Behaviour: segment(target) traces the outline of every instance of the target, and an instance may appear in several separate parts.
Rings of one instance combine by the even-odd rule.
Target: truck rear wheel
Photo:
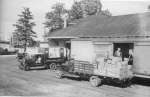
[[[97,87],[102,84],[102,79],[98,78],[100,77],[95,76],[91,76],[90,78],[90,82],[92,86]]]
[[[49,67],[50,67],[51,70],[56,70],[57,68],[57,67],[56,63],[51,63]]]

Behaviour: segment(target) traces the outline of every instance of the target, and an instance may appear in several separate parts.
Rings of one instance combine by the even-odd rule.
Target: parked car
[[[23,70],[28,71],[30,70],[30,67],[44,66],[44,68],[54,70],[58,69],[56,68],[58,67],[62,64],[66,62],[66,58],[64,57],[52,57],[54,58],[48,57],[48,53],[39,53],[37,52],[35,53],[30,54],[32,53],[18,53],[17,58],[18,62],[20,62],[19,68]]]
[[[30,70],[30,67],[43,66],[45,66],[47,69],[47,64],[45,64],[46,56],[43,54],[38,53],[38,54],[31,55],[27,53],[21,53],[23,54],[18,54],[18,61],[20,62],[19,67],[21,69],[26,71]]]
[[[5,49],[0,47],[0,55],[10,55],[18,53],[17,52],[17,50],[11,51],[9,51],[6,47]]]

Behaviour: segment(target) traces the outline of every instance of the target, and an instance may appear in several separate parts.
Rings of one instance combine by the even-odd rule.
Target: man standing
[[[117,50],[115,52],[114,56],[117,57],[122,57],[122,55],[121,48],[117,48]]]
[[[131,65],[133,65],[133,50],[131,49],[129,49],[129,60],[128,64]]]

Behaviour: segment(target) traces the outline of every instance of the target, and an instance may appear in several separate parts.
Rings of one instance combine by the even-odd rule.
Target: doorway
[[[65,41],[66,54],[66,58],[69,60],[71,56],[70,57],[71,49],[71,41],[69,40],[67,41]]]
[[[122,58],[124,61],[124,58],[128,58],[129,56],[129,50],[132,49],[133,51],[134,47],[134,43],[114,43],[113,50],[114,48],[113,53],[114,56],[116,50],[119,48],[121,49],[122,54]]]

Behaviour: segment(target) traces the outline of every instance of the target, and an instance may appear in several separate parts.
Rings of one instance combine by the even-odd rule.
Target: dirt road
[[[15,56],[0,56],[0,96],[41,96],[60,97],[150,97],[150,86],[146,86],[139,84],[135,84],[130,87],[126,88],[121,88],[114,85],[104,85],[100,87],[91,87],[91,86],[88,81],[69,78],[59,79],[55,78],[55,74],[53,71],[41,69],[34,69],[30,71],[23,71],[18,69],[18,63],[15,58]]]

